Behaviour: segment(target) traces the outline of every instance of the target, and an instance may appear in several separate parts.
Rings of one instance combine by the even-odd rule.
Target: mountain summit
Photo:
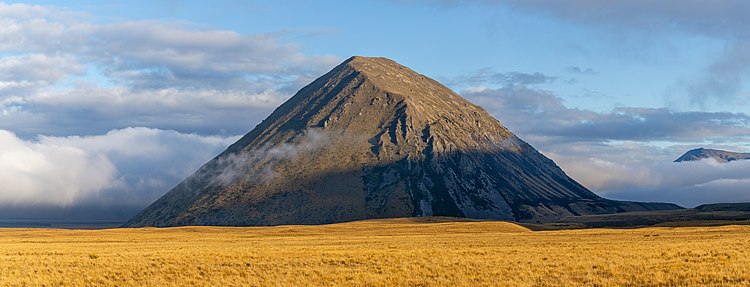
[[[675,160],[674,162],[695,161],[708,158],[713,158],[719,162],[724,163],[737,160],[750,160],[750,153],[741,153],[712,149],[699,148],[688,151],[684,154]]]
[[[424,216],[447,216],[525,221],[546,221],[574,215],[680,208],[671,204],[624,202],[603,199],[570,178],[551,160],[517,137],[481,108],[469,102],[437,82],[386,58],[352,57],[302,89],[242,138],[128,222],[125,226],[236,225],[319,224],[373,218]]]

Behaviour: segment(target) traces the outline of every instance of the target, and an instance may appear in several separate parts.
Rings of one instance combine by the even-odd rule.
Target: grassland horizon
[[[533,231],[512,222],[457,220],[446,218],[372,220],[316,226],[131,228],[84,230],[9,228],[0,228],[0,285],[7,286],[380,286],[685,286],[695,285],[748,286],[750,278],[750,226],[692,227],[655,227],[631,229],[593,229]]]

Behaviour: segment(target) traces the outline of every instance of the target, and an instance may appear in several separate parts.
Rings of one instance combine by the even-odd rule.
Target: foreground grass
[[[382,286],[568,286],[572,285],[689,286],[697,285],[750,286],[750,226],[684,228],[598,229],[532,232],[514,224],[499,222],[443,222],[439,219],[401,219],[359,222],[321,226],[297,226],[234,228],[199,227],[94,230],[0,229],[0,285],[19,286],[141,286],[145,285],[166,286],[200,285],[205,286],[309,286],[332,285]]]

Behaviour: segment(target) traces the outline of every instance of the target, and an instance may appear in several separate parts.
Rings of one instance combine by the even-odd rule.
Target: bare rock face
[[[750,153],[741,153],[712,149],[699,148],[688,151],[684,154],[675,160],[674,162],[696,161],[709,158],[713,158],[719,162],[724,163],[737,160],[750,160]]]
[[[352,57],[302,89],[246,135],[128,222],[125,226],[238,225],[317,224],[376,218],[423,216],[447,216],[541,222],[574,215],[681,208],[671,204],[624,202],[602,199],[569,177],[553,162],[517,137],[481,108],[472,104],[439,83],[385,58]]]

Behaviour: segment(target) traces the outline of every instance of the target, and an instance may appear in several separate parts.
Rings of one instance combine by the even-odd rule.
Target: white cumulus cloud
[[[0,181],[4,183],[0,191],[0,207],[63,207],[70,208],[83,207],[130,206],[136,209],[144,207],[160,196],[235,141],[238,137],[203,136],[149,128],[128,128],[111,131],[103,135],[55,137],[41,136],[33,140],[24,140],[7,131],[0,130]]]
[[[111,187],[116,177],[116,166],[102,154],[90,154],[80,147],[69,145],[62,145],[40,142],[33,142],[23,141],[10,132],[0,130],[0,182],[4,183],[0,191],[0,204],[9,205],[58,205],[67,206],[73,204],[78,200],[96,193],[103,189]]]

